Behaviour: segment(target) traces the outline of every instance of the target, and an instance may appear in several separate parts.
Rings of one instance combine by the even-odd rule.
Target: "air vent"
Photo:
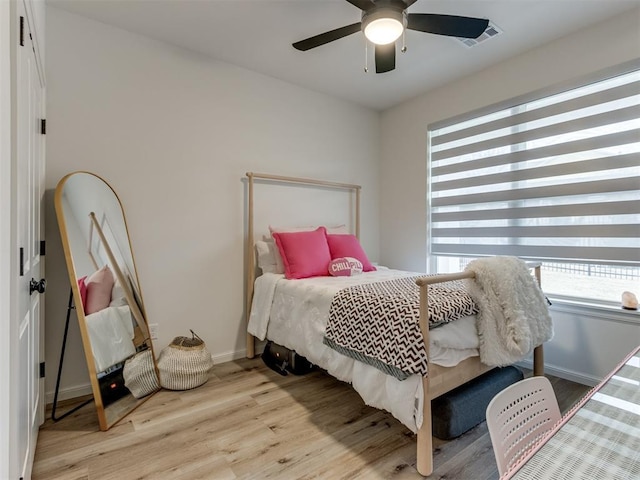
[[[470,48],[475,46],[504,32],[501,29],[491,22],[490,21],[486,29],[479,37],[475,39],[463,38],[456,37],[456,40],[462,43],[465,47]]]

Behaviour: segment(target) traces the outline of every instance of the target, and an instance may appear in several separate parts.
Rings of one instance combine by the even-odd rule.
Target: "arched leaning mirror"
[[[74,172],[61,179],[55,191],[55,206],[70,282],[73,302],[77,316],[101,430],[107,430],[147,399],[159,388],[158,373],[124,212],[120,200],[110,185],[97,175],[86,172]]]

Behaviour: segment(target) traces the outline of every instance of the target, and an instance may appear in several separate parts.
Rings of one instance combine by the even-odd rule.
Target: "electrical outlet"
[[[153,323],[148,325],[149,326],[149,330],[150,336],[152,340],[157,340],[158,336],[158,325],[157,323]]]

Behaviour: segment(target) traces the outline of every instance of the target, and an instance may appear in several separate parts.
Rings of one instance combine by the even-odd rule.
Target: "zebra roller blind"
[[[623,73],[588,84],[453,122],[445,122],[429,127],[429,154],[430,250],[431,255],[455,256],[512,255],[529,259],[594,263],[635,266],[640,265],[640,61]]]

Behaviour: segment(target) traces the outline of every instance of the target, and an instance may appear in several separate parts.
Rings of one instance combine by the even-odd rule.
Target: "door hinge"
[[[20,276],[24,276],[24,248],[22,247],[20,247],[19,254],[19,274]]]
[[[41,119],[41,134],[46,135],[46,119]]]
[[[39,365],[39,378],[44,378],[45,376],[45,362],[41,362]]]
[[[46,254],[46,242],[45,240],[41,240],[40,243],[39,253],[41,256],[45,256]]]
[[[24,17],[22,16],[20,16],[20,46],[24,46]]]

